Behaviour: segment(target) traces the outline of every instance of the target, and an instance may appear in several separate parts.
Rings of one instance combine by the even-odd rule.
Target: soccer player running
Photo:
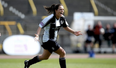
[[[29,60],[25,60],[24,64],[25,64],[24,68],[29,68],[30,65],[34,64],[43,60],[47,60],[50,56],[52,53],[53,52],[57,53],[59,56],[59,63],[61,68],[66,68],[66,64],[65,55],[66,53],[64,49],[57,43],[56,38],[57,40],[57,35],[60,28],[61,27],[62,27],[66,30],[77,36],[82,35],[80,31],[75,31],[73,30],[69,27],[67,22],[64,16],[63,17],[64,9],[64,8],[62,4],[54,4],[49,7],[45,6],[44,7],[50,15],[41,21],[38,28],[37,33],[36,35],[35,33],[35,39],[38,40],[39,40],[39,36],[42,28],[44,29],[43,41],[42,39],[43,42],[41,46],[42,46],[44,50],[43,49],[43,54],[41,55],[36,56],[33,58]]]

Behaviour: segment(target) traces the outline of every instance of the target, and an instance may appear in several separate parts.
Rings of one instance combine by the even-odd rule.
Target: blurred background
[[[106,53],[104,54],[112,53],[116,53],[115,44],[115,40],[113,44],[112,42],[112,38],[113,38],[115,34],[115,30],[112,29],[114,24],[115,22],[116,24],[116,11],[115,7],[116,5],[116,1],[114,0],[0,0],[0,35],[1,33],[0,40],[0,54],[5,54],[12,50],[9,49],[15,50],[11,53],[15,53],[16,54],[18,52],[20,56],[20,54],[26,52],[23,55],[27,54],[26,50],[26,46],[28,49],[30,45],[28,43],[32,41],[25,42],[24,44],[25,40],[20,42],[19,41],[20,40],[22,40],[22,38],[18,40],[18,43],[17,44],[13,37],[14,35],[16,40],[19,35],[24,36],[34,37],[34,36],[36,33],[38,26],[38,25],[41,21],[43,19],[48,15],[43,6],[50,6],[53,4],[61,3],[64,7],[65,11],[64,14],[71,28],[75,30],[80,31],[84,34],[82,35],[77,37],[71,34],[63,29],[60,30],[59,35],[58,41],[61,46],[65,49],[67,53],[87,53],[92,50],[96,53],[100,53],[101,54]],[[95,42],[96,38],[95,39],[95,34],[94,32],[96,32],[94,28],[98,22],[101,22],[101,26],[100,30],[102,28],[104,29],[100,31],[98,42]],[[92,36],[89,37],[87,32],[89,24],[93,32],[93,33]],[[111,31],[109,35],[106,35],[106,25],[109,24]],[[43,52],[42,51],[42,48],[40,47],[40,49],[39,53]],[[34,48],[34,42],[30,43]],[[88,38],[90,38],[92,39],[88,41],[90,42],[87,42]],[[34,50],[33,48],[29,51],[33,51]],[[110,39],[106,39],[107,36]],[[38,43],[37,45],[40,46],[40,45]],[[41,32],[41,34],[40,37],[42,34]],[[28,39],[27,37],[26,40]]]

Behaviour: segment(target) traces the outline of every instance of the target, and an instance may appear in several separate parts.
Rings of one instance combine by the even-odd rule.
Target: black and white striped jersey
[[[52,14],[50,15],[44,19],[40,22],[39,27],[43,28],[44,29],[43,42],[46,42],[50,39],[54,39],[52,40],[56,41],[58,32],[61,26],[62,27],[68,27],[68,24],[65,18],[64,17],[63,15],[61,18],[57,20],[54,15],[55,14]]]

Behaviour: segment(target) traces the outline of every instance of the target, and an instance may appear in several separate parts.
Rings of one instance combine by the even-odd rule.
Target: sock
[[[59,58],[60,67],[62,68],[66,68],[66,62],[65,58]]]
[[[35,56],[35,57],[29,60],[28,63],[29,66],[36,63],[41,61],[38,56]]]

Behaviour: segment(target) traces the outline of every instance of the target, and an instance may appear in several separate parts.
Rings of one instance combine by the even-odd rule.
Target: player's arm
[[[64,29],[68,31],[69,32],[70,32],[75,35],[78,36],[83,34],[79,32],[82,32],[80,31],[75,31],[69,27],[64,27]]]
[[[35,35],[35,39],[38,40],[39,40],[39,36],[42,28],[40,27],[38,27],[37,32]]]

